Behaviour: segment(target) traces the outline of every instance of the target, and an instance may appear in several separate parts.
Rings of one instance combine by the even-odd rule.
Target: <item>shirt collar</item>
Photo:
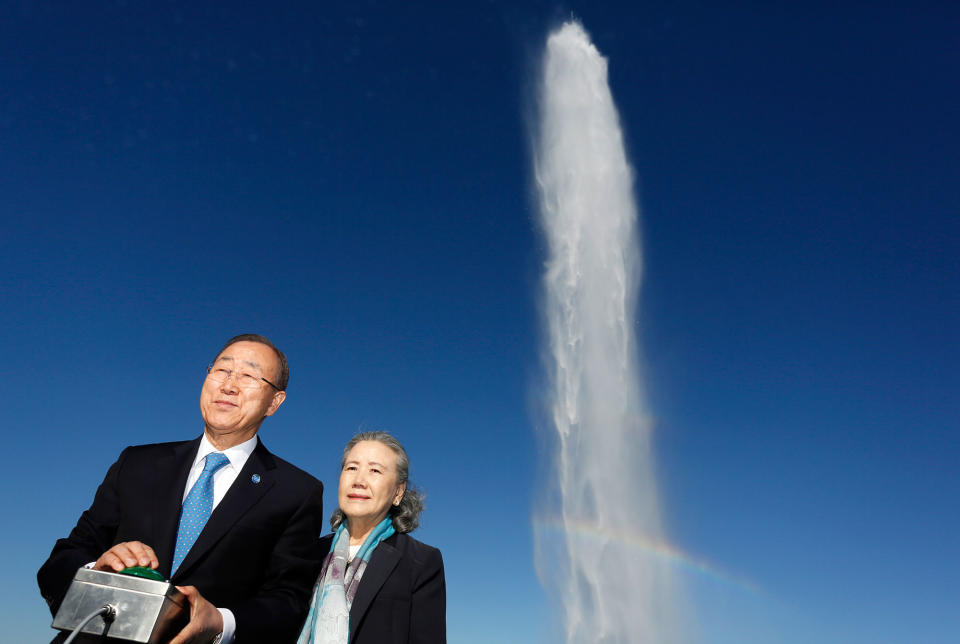
[[[239,444],[222,451],[223,454],[229,459],[231,467],[239,471],[245,463],[256,447],[258,443],[258,438],[255,434],[253,437]],[[201,439],[197,455],[194,462],[194,468],[210,453],[218,451],[209,441],[205,433],[204,433]]]

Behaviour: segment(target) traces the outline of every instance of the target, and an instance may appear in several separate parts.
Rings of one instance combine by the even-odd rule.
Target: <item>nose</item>
[[[237,380],[235,377],[233,372],[231,370],[226,377],[220,384],[220,390],[226,393],[235,393],[238,389],[237,384]]]

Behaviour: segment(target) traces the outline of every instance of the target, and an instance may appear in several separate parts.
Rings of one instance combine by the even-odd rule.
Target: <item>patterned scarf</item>
[[[312,598],[308,616],[296,644],[347,644],[349,636],[349,612],[358,587],[373,551],[379,543],[396,533],[391,520],[388,516],[373,529],[353,559],[348,563],[350,538],[345,521],[339,526],[334,536],[330,551],[324,560]]]

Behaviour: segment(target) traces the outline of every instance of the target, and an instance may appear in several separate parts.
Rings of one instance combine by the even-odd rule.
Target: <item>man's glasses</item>
[[[281,391],[281,389],[267,379],[249,372],[239,372],[221,367],[215,367],[211,365],[207,367],[208,378],[217,383],[222,383],[234,377],[236,385],[245,389],[255,389],[260,387],[260,381],[264,382],[277,391]]]

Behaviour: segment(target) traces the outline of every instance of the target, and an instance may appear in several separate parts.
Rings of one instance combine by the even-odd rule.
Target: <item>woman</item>
[[[344,448],[338,492],[339,507],[329,520],[335,533],[321,539],[321,548],[327,553],[315,589],[308,616],[297,644],[442,644],[446,643],[444,570],[440,551],[408,536],[418,525],[423,505],[421,495],[408,487],[409,460],[404,449],[396,439],[384,432],[367,432],[356,435]]]

